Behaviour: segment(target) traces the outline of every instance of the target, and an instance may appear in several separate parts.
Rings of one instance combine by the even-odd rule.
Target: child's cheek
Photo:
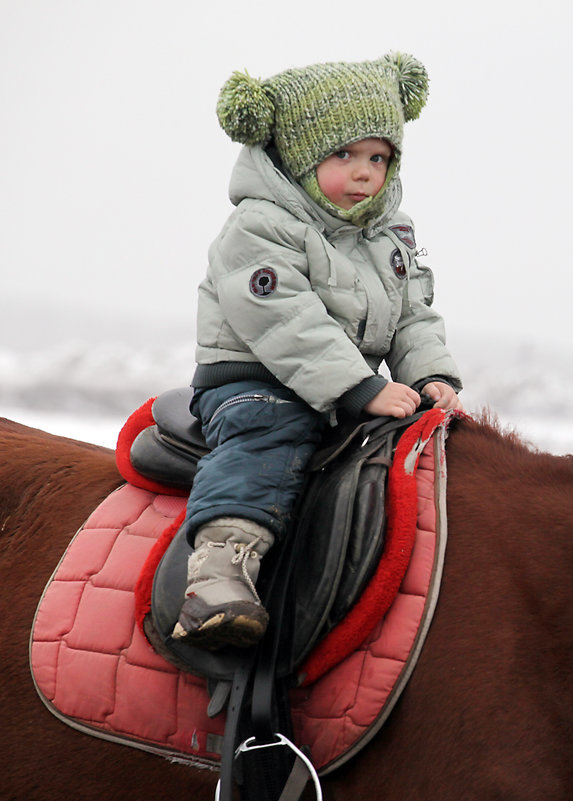
[[[317,178],[320,189],[327,198],[329,200],[337,205],[341,205],[341,201],[344,195],[345,183],[344,176],[341,172],[334,170],[325,170],[317,173]]]

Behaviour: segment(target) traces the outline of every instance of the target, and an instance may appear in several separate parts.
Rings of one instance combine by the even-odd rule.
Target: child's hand
[[[403,418],[414,413],[421,402],[420,395],[415,391],[406,385],[396,382],[389,382],[375,397],[364,406],[364,410],[372,415],[381,416],[392,416],[398,418]],[[426,386],[432,386],[431,383]]]
[[[434,408],[451,409],[458,409],[463,410],[463,407],[457,395],[451,386],[443,382],[434,381],[426,384],[422,390],[422,393],[428,395],[431,399],[435,401]]]

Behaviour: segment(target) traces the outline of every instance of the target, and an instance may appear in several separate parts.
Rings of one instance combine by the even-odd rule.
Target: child
[[[442,318],[432,309],[433,283],[432,271],[418,263],[412,220],[398,210],[401,198],[400,167],[404,121],[417,118],[426,101],[428,80],[424,67],[412,56],[394,53],[372,62],[323,64],[289,70],[263,82],[236,72],[222,88],[217,108],[220,123],[231,138],[244,144],[231,178],[230,197],[236,208],[210,249],[208,274],[199,289],[197,362],[191,411],[200,419],[211,453],[201,460],[187,508],[188,538],[196,549],[189,560],[187,593],[173,636],[211,649],[227,643],[243,646],[255,643],[265,631],[268,617],[255,590],[260,560],[275,541],[285,536],[309,458],[319,442],[324,425],[334,421],[336,412],[404,417],[415,412],[423,391],[442,409],[459,407],[460,377],[446,346]],[[390,383],[376,371],[384,358],[393,378]]]

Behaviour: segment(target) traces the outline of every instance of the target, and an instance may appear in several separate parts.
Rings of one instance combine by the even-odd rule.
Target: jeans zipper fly
[[[222,411],[232,406],[247,402],[262,402],[279,404],[286,403],[293,403],[294,401],[278,398],[276,396],[259,394],[258,393],[241,395],[227,399],[216,408],[209,422],[212,423],[216,416]]]

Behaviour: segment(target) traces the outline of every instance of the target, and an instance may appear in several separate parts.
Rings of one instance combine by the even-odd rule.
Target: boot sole
[[[244,602],[225,604],[225,608],[214,611],[206,620],[201,621],[194,619],[191,624],[200,624],[195,626],[189,626],[186,634],[178,639],[183,642],[210,650],[215,650],[228,645],[242,648],[251,646],[257,643],[266,631],[268,620],[268,614],[262,606],[253,608],[253,604],[247,603],[248,611],[244,610]]]

